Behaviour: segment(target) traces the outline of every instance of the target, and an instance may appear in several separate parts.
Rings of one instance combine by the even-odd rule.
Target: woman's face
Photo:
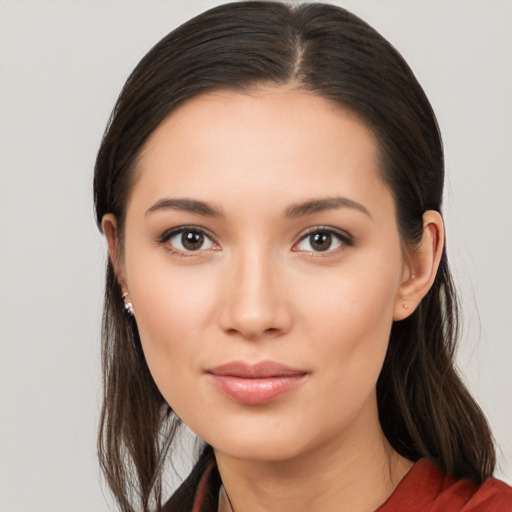
[[[119,272],[133,304],[144,352],[154,380],[172,408],[190,428],[220,452],[246,459],[284,460],[329,442],[348,442],[364,437],[377,421],[375,386],[384,358],[401,285],[409,276],[403,260],[392,196],[379,176],[376,140],[370,131],[354,115],[313,94],[277,86],[246,94],[224,91],[208,93],[188,101],[168,117],[151,136],[141,156],[127,208],[124,249]]]

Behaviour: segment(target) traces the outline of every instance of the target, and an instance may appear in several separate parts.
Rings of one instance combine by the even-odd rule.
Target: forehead
[[[340,187],[357,196],[363,190],[381,190],[383,186],[378,165],[378,144],[372,132],[354,113],[326,99],[307,91],[282,86],[256,89],[246,93],[230,91],[212,91],[190,99],[169,115],[150,137],[143,150],[137,166],[133,191],[152,198],[164,195],[193,195],[202,199],[223,201],[230,194],[261,194],[269,199],[284,200],[288,195],[291,202],[307,197],[332,195],[344,190],[329,191]]]
[[[257,135],[258,139],[253,139],[254,143],[267,141],[284,142],[274,139],[277,131],[291,142],[293,136],[309,137],[314,144],[314,139],[325,138],[327,142],[338,134],[342,127],[345,135],[364,135],[369,146],[376,151],[377,147],[376,139],[368,126],[350,109],[307,90],[294,88],[291,84],[282,86],[256,87],[246,92],[227,90],[216,90],[201,94],[185,101],[175,109],[151,135],[142,152],[142,158],[166,137],[166,144],[171,142],[169,136],[188,136],[191,142],[208,143],[216,131],[220,137],[226,137],[226,143],[237,138],[242,141]]]

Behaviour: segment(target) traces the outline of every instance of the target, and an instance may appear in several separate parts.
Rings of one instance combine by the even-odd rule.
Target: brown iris
[[[181,238],[181,242],[184,248],[191,251],[195,251],[200,249],[204,243],[204,236],[201,232],[195,231],[187,231],[182,234]]]
[[[321,252],[327,250],[331,247],[332,243],[332,234],[325,232],[318,232],[310,235],[310,243],[313,250]]]

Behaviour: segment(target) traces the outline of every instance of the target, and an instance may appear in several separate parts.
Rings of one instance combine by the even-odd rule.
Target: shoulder
[[[433,462],[423,459],[418,461],[397,487],[391,497],[379,508],[377,512],[404,512],[412,510],[416,512],[512,512],[512,487],[497,479],[491,478],[479,484],[469,480],[457,480],[441,472]]]
[[[494,478],[490,478],[475,488],[473,493],[469,493],[468,499],[461,511],[466,512],[512,512],[512,488],[505,483]],[[453,490],[456,491],[456,483]]]

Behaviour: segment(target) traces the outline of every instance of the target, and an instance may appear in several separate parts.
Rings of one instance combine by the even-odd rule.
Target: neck
[[[234,512],[270,512],[288,510],[299,512],[315,510],[326,512],[370,512],[379,507],[392,493],[400,481],[413,464],[396,453],[384,438],[376,413],[375,420],[369,429],[367,421],[363,421],[364,429],[359,425],[353,425],[352,432],[330,438],[323,443],[288,460],[242,460],[216,451],[216,457],[221,477]]]

